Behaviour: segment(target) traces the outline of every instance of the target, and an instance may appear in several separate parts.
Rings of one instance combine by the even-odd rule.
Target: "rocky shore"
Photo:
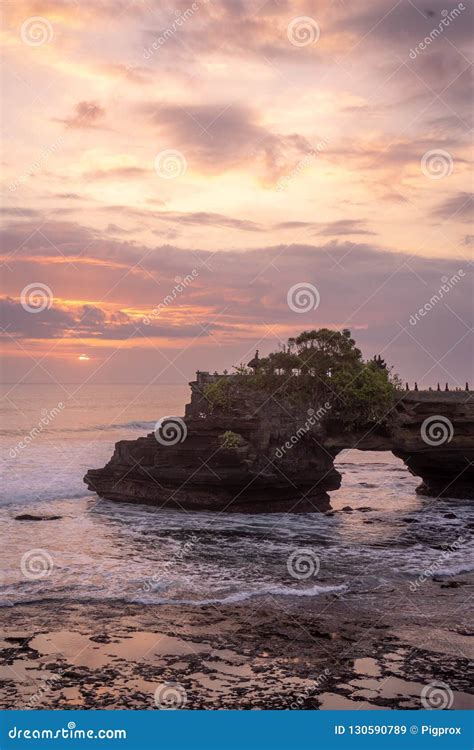
[[[284,606],[274,597],[260,597],[250,606],[143,606],[123,602],[85,603],[61,602],[20,605],[2,611],[3,638],[0,642],[0,704],[5,708],[160,709],[166,700],[174,700],[176,708],[199,709],[331,709],[424,708],[422,697],[430,684],[440,682],[445,686],[442,695],[451,708],[472,708],[468,671],[472,627],[468,627],[467,579],[463,576],[454,587],[438,582],[427,583],[422,592],[424,619],[404,606],[396,613],[381,597],[375,606],[337,595],[300,602],[297,597],[286,600]],[[454,623],[452,611],[458,612]]]
[[[315,404],[313,409],[297,409],[261,393],[250,394],[244,389],[235,395],[238,408],[212,409],[206,397],[206,385],[226,377],[202,373],[191,385],[191,402],[187,405],[184,418],[169,417],[156,432],[134,440],[117,442],[112,459],[102,469],[90,469],[84,479],[89,489],[107,499],[194,510],[212,510],[264,512],[326,510],[329,506],[329,492],[340,488],[341,477],[334,465],[334,457],[345,448],[382,451],[390,450],[404,461],[409,470],[423,480],[418,492],[436,497],[474,498],[474,395],[470,392],[408,392],[400,395],[387,424],[369,423],[355,432],[348,432],[338,420],[332,420],[327,404]],[[228,434],[235,442],[226,442]]]

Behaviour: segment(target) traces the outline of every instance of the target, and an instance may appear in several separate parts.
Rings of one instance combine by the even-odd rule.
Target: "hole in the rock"
[[[365,451],[354,449],[345,449],[336,456],[334,463],[336,469],[341,475],[341,486],[339,490],[331,493],[331,505],[336,509],[348,509],[363,511],[367,509],[380,510],[396,507],[398,511],[404,507],[407,509],[419,505],[419,500],[416,495],[415,491],[420,479],[411,475],[403,461],[389,451]]]

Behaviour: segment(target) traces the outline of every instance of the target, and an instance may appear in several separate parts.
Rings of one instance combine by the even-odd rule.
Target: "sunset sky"
[[[2,334],[5,351],[3,377],[6,382],[187,382],[196,369],[220,370],[251,358],[258,347],[263,355],[291,335],[312,327],[350,328],[367,357],[380,352],[405,380],[465,386],[472,354],[472,176],[470,157],[472,5],[438,0],[205,1],[111,0],[6,0],[2,38],[5,52],[3,78]],[[317,288],[318,305],[304,313],[288,303],[288,291],[298,283]],[[458,272],[463,271],[428,313],[413,323],[412,317]]]

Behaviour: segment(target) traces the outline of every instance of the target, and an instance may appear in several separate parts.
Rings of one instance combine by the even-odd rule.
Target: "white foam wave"
[[[158,597],[151,595],[130,598],[126,595],[112,595],[103,590],[93,592],[89,590],[81,592],[75,589],[74,596],[75,601],[128,601],[135,604],[152,605],[190,605],[199,606],[225,604],[238,604],[253,597],[269,595],[277,597],[278,596],[315,597],[321,595],[346,591],[349,588],[347,584],[338,585],[328,586],[315,585],[309,588],[299,589],[283,586],[269,586],[259,590],[249,591],[240,591],[226,596],[204,599],[178,599]],[[67,593],[64,589],[54,591],[48,590],[46,597],[38,596],[38,592],[25,592],[20,596],[10,587],[9,591],[0,593],[0,608],[13,606],[17,604],[27,604],[50,600],[64,599]]]
[[[145,430],[150,431],[154,430],[156,424],[156,420],[152,421],[143,421],[135,420],[130,422],[120,423],[107,423],[92,425],[85,427],[61,428],[57,430],[51,429],[51,432],[57,431],[58,432],[93,432],[97,431],[101,432],[111,430],[123,430],[127,429],[140,430]]]
[[[120,423],[112,423],[92,424],[88,426],[60,427],[61,428],[48,427],[48,433],[88,433],[124,430],[138,430],[153,431],[156,425],[156,420],[152,421],[145,421],[135,420],[130,422]],[[23,437],[24,431],[16,429],[8,429],[0,430],[0,436],[7,437],[16,436]]]
[[[453,564],[444,568],[438,568],[433,572],[433,576],[436,577],[454,576],[466,573],[472,572],[474,569],[474,562],[469,562],[461,562],[457,564]]]
[[[120,423],[109,425],[101,426],[97,429],[136,429],[153,430],[156,425],[156,420],[154,421],[133,421],[125,423]]]
[[[174,600],[172,599],[164,599],[154,600],[150,598],[134,599],[134,603],[153,604],[203,605],[226,604],[234,604],[242,602],[254,597],[267,595],[274,596],[285,596],[312,597],[335,592],[342,592],[348,589],[347,583],[340,585],[326,586],[316,585],[303,589],[299,589],[283,586],[271,586],[256,590],[241,591],[222,597],[195,600],[191,599]]]

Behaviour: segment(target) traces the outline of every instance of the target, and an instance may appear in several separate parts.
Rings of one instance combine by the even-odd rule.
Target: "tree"
[[[272,393],[275,397],[304,406],[329,401],[331,405],[330,417],[335,418],[352,427],[384,419],[389,413],[400,384],[396,376],[392,376],[384,360],[379,356],[365,363],[362,354],[348,329],[338,331],[323,329],[304,331],[295,338],[289,338],[286,350],[271,353],[261,361],[261,367],[258,372],[246,376],[242,371],[239,380],[250,387]]]
[[[299,369],[300,363],[298,356],[282,351],[271,353],[264,361],[264,367],[270,371],[279,374],[284,373],[288,374],[292,372],[293,369]]]
[[[334,396],[335,412],[341,421],[351,426],[385,420],[389,417],[399,383],[397,378],[391,378],[389,371],[385,368],[381,368],[372,360],[355,369],[341,368],[334,375],[331,381]]]

